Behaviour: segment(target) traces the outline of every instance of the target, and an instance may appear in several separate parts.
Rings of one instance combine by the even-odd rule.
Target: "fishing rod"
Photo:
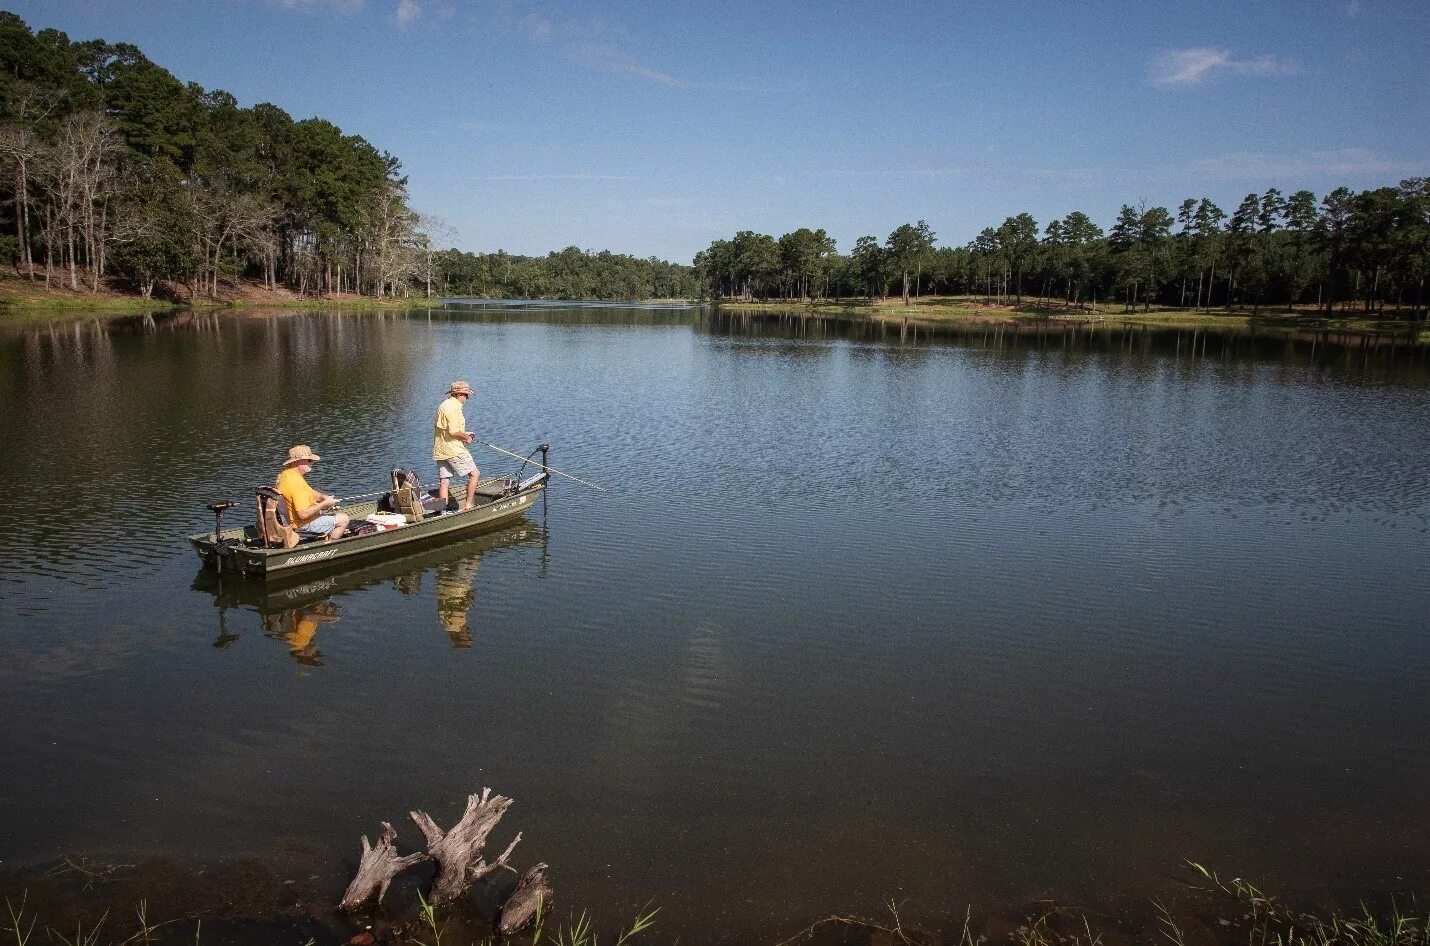
[[[369,498],[384,495],[392,490],[389,488],[368,493],[338,498],[335,497],[337,503],[342,503],[360,499]]]
[[[473,438],[475,442],[501,453],[531,463],[548,472],[557,474],[599,491],[607,491],[606,488],[596,485],[573,475],[533,460],[530,456],[524,457],[519,454],[482,440]]]

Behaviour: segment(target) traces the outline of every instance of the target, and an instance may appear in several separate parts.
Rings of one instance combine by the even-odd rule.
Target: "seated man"
[[[347,514],[340,512],[327,513],[339,502],[336,497],[314,491],[304,477],[312,469],[312,464],[320,459],[307,445],[298,445],[289,450],[287,459],[275,485],[286,501],[289,521],[301,533],[307,535],[325,535],[327,539],[338,539],[344,534],[349,521]]]

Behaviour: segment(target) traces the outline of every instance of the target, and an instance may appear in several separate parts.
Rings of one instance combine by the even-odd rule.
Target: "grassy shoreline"
[[[438,305],[440,300],[415,297],[377,299],[347,293],[329,296],[300,296],[286,289],[270,290],[258,283],[221,283],[219,298],[145,298],[110,287],[102,287],[99,291],[73,290],[60,286],[48,286],[13,275],[0,276],[0,324],[23,320],[60,319],[78,316],[106,318],[185,310],[218,311],[243,308],[307,309],[385,309],[398,310]]]
[[[1232,329],[1260,328],[1360,332],[1417,332],[1421,338],[1430,337],[1422,323],[1353,312],[1319,313],[1302,310],[1290,312],[1266,310],[1254,315],[1248,311],[1197,311],[1160,307],[1146,311],[1128,311],[1119,303],[1072,307],[1056,301],[1029,299],[1021,303],[987,303],[976,297],[923,297],[906,306],[897,297],[882,300],[788,301],[720,301],[717,308],[737,312],[769,312],[865,319],[884,322],[980,326],[984,325],[1050,322],[1183,329],[1227,328]]]
[[[560,903],[541,928],[498,939],[491,925],[494,907],[516,881],[502,876],[445,907],[432,910],[420,894],[429,877],[400,880],[382,905],[344,914],[333,906],[337,896],[306,862],[272,866],[249,857],[193,869],[160,859],[112,865],[67,857],[29,870],[0,872],[0,939],[24,946],[41,942],[90,946],[128,946],[135,943],[287,943],[413,946],[539,946],[596,946],[594,927],[629,930],[604,942],[679,942],[691,926],[648,902],[632,924],[624,908],[589,911]],[[1187,861],[1153,892],[1117,897],[1095,906],[1063,903],[1053,896],[983,908],[954,899],[943,907],[890,900],[874,915],[842,914],[766,928],[761,924],[708,928],[719,940],[810,946],[882,944],[888,946],[1127,946],[1155,943],[1177,946],[1420,946],[1430,943],[1430,920],[1419,897],[1405,891],[1378,894],[1307,907],[1272,894],[1248,881]],[[655,930],[638,937],[655,917]]]

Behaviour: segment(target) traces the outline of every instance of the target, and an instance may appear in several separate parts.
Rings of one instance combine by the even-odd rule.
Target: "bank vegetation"
[[[1159,307],[1188,311],[1297,310],[1328,314],[1354,312],[1422,320],[1426,313],[1425,281],[1430,272],[1430,179],[1416,178],[1358,193],[1341,186],[1319,199],[1311,191],[1248,193],[1230,215],[1207,197],[1183,199],[1175,214],[1163,206],[1125,205],[1106,232],[1085,213],[1073,212],[1043,225],[1024,212],[983,230],[965,246],[941,246],[926,221],[899,226],[883,240],[864,235],[843,255],[824,229],[801,228],[778,237],[747,230],[713,243],[694,259],[702,289],[713,299],[761,300],[882,299],[895,294],[906,304],[924,294],[982,300],[986,304],[1022,306],[1027,297],[1080,309],[1113,302],[1126,311]]]
[[[296,119],[271,102],[243,108],[232,94],[183,82],[131,44],[98,39],[74,41],[57,29],[32,30],[18,15],[0,10],[0,262],[28,286],[5,292],[9,297],[63,303],[74,293],[230,301],[248,296],[268,303],[296,297],[432,298],[437,295],[611,299],[694,296],[698,290],[691,267],[574,247],[542,257],[467,253],[437,246],[446,225],[411,208],[401,160],[320,117]]]

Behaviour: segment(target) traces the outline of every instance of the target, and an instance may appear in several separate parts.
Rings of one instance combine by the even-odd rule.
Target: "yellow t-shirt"
[[[454,395],[444,400],[438,407],[434,423],[435,434],[433,452],[433,461],[449,460],[466,452],[465,440],[461,435],[466,433],[465,421],[462,402]]]
[[[279,475],[276,482],[276,489],[287,501],[289,521],[295,527],[301,526],[314,519],[321,513],[316,513],[306,519],[300,518],[299,512],[319,501],[319,494],[311,488],[304,477],[296,467],[287,467]]]

